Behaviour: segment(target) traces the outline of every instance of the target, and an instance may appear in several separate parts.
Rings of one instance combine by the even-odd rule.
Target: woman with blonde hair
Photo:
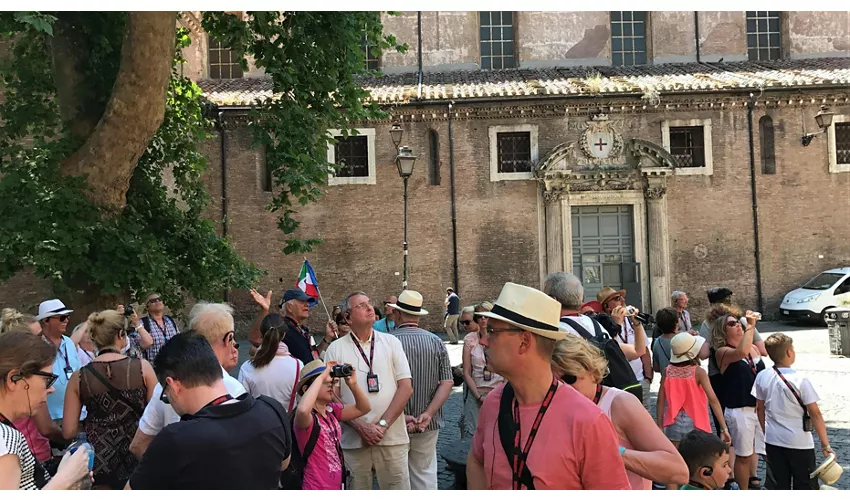
[[[715,319],[710,328],[714,358],[720,373],[720,385],[721,399],[725,407],[724,414],[732,440],[735,457],[733,469],[735,480],[741,490],[752,489],[761,489],[761,480],[751,473],[757,464],[759,454],[765,454],[764,436],[756,411],[756,398],[751,394],[757,373],[766,368],[758,349],[753,343],[755,326],[759,318],[751,311],[747,311],[745,316],[747,325],[745,329],[737,315],[730,313],[724,314]]]
[[[464,403],[459,424],[461,432],[461,439],[470,438],[474,435],[477,425],[479,411],[485,398],[490,391],[504,382],[504,378],[489,369],[484,352],[486,344],[486,337],[485,332],[488,318],[477,313],[489,312],[493,305],[488,302],[482,302],[474,307],[470,306],[462,310],[460,321],[467,333],[463,340],[462,363],[465,384],[464,393]]]
[[[616,388],[603,386],[602,382],[608,371],[607,361],[600,350],[582,338],[568,335],[565,339],[556,342],[552,362],[553,373],[593,402],[609,417],[620,439],[620,453],[633,490],[650,490],[652,481],[665,484],[688,484],[689,474],[687,465],[674,447],[657,426],[638,398],[632,394]]]
[[[124,316],[115,310],[106,310],[89,315],[89,334],[97,350],[97,355],[90,363],[73,374],[67,387],[64,406],[63,431],[64,437],[69,440],[77,435],[81,409],[84,405],[89,413],[83,426],[87,439],[95,449],[94,476],[94,486],[122,490],[137,464],[136,459],[129,449],[145,406],[152,396],[157,380],[152,367],[146,360],[132,358],[120,353],[128,342]]]

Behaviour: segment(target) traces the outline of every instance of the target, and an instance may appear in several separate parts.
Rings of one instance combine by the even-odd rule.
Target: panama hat
[[[810,479],[817,477],[826,484],[829,485],[833,484],[839,479],[843,472],[841,465],[837,463],[835,454],[831,453],[823,463],[814,471],[810,475]]]
[[[694,336],[687,332],[680,332],[671,339],[671,352],[670,363],[679,363],[689,361],[697,358],[700,350],[705,341],[704,337],[698,336]]]
[[[299,380],[295,387],[292,397],[296,396],[304,385],[309,385],[315,378],[317,376],[323,373],[326,367],[325,363],[320,360],[314,360],[304,365],[301,370]]]
[[[626,297],[626,290],[620,290],[618,291],[610,287],[606,286],[600,290],[597,294],[597,300],[603,305],[614,297],[619,296]]]
[[[422,308],[423,298],[421,294],[415,291],[409,290],[403,290],[399,296],[396,304],[390,303],[387,306],[398,310],[406,314],[417,316],[423,316],[429,314],[428,311]]]
[[[35,320],[39,321],[51,317],[69,314],[74,311],[67,308],[61,300],[57,299],[51,299],[40,303],[39,308],[39,313]]]
[[[496,302],[491,311],[477,313],[478,315],[502,321],[538,335],[555,340],[565,339],[567,333],[559,330],[561,304],[544,293],[536,289],[509,282],[504,285]]]

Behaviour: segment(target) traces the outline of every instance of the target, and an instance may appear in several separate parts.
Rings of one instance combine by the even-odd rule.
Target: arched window
[[[762,171],[763,174],[776,174],[774,135],[774,128],[772,119],[769,115],[764,115],[759,119],[760,144]]]

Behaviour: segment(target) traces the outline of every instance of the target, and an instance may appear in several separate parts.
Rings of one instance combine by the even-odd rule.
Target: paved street
[[[758,327],[764,338],[771,332],[782,331],[788,334],[794,339],[797,356],[795,367],[807,375],[817,390],[821,398],[820,407],[825,419],[831,444],[844,468],[844,473],[838,482],[834,485],[840,489],[850,489],[850,404],[850,359],[829,354],[827,328],[796,327],[780,324],[763,323]],[[454,480],[453,475],[446,470],[444,461],[439,456],[441,451],[450,449],[459,439],[458,421],[461,413],[463,392],[461,387],[455,387],[444,408],[445,425],[440,432],[438,444],[438,469],[440,489],[451,489]],[[461,364],[462,345],[447,345],[452,366]],[[654,406],[660,378],[656,376],[652,388],[652,405]],[[244,343],[240,358],[247,359],[247,342]],[[760,460],[759,476],[764,479],[764,462]],[[815,435],[815,446],[819,451],[820,445]],[[764,358],[768,368],[772,364],[769,359]],[[818,461],[822,457],[818,451]],[[234,375],[238,372],[238,368],[233,371]]]

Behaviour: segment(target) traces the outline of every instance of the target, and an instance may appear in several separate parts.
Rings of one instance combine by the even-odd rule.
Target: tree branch
[[[112,210],[120,210],[125,204],[129,182],[138,160],[162,122],[164,116],[166,91],[170,77],[175,40],[176,12],[132,12],[128,14],[125,38],[122,46],[120,67],[111,96],[104,113],[94,130],[80,149],[63,161],[63,172],[69,176],[87,175],[88,187],[87,196],[92,202]]]

